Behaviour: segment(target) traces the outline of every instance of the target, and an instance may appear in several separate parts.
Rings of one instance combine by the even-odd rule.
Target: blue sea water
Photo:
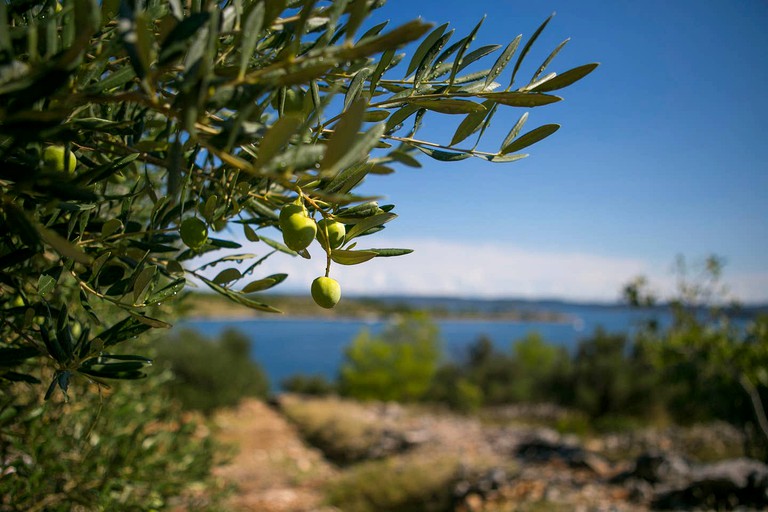
[[[269,377],[271,389],[279,390],[281,381],[295,374],[322,375],[331,380],[335,379],[343,358],[344,349],[364,328],[376,333],[384,327],[383,322],[354,319],[337,320],[291,318],[258,318],[243,320],[188,320],[176,325],[173,330],[191,328],[206,336],[215,338],[225,329],[236,329],[247,335],[252,343],[251,355],[264,369]],[[568,315],[571,321],[564,323],[456,320],[438,320],[445,356],[456,360],[465,354],[468,346],[482,336],[490,338],[497,347],[506,351],[516,341],[533,332],[539,333],[546,342],[572,349],[580,339],[590,336],[599,326],[610,332],[629,332],[650,314],[629,308],[575,305],[558,305],[547,309]]]

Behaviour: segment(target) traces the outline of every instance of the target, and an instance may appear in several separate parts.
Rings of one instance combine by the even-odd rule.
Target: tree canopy
[[[549,19],[523,43],[522,35],[503,45],[472,47],[483,20],[468,34],[456,37],[446,24],[434,27],[420,20],[393,27],[366,21],[383,2],[376,0],[262,0],[188,1],[49,0],[0,2],[0,312],[1,389],[17,381],[38,382],[43,374],[32,370],[48,366],[48,397],[58,388],[66,392],[73,376],[106,386],[110,379],[142,378],[147,358],[126,354],[121,344],[152,329],[169,327],[170,305],[191,278],[236,302],[263,312],[278,312],[254,294],[281,284],[287,274],[259,275],[259,263],[277,254],[325,260],[325,278],[335,265],[361,264],[371,259],[408,254],[408,249],[378,247],[367,239],[396,217],[393,206],[355,192],[367,175],[392,173],[397,166],[419,166],[417,154],[448,162],[472,157],[495,163],[512,162],[524,156],[520,151],[555,132],[559,125],[547,124],[523,133],[527,109],[494,150],[478,149],[488,125],[500,109],[539,107],[562,100],[553,93],[588,75],[598,64],[587,64],[556,75],[548,65],[565,44],[558,45],[528,80],[521,78],[522,63]],[[311,226],[324,219],[345,225],[344,242],[334,241],[324,227],[313,249],[289,243],[278,213],[295,204]],[[450,142],[433,142],[416,138],[425,115],[461,116]],[[259,248],[257,257],[242,246]],[[414,44],[409,56],[399,50]]]

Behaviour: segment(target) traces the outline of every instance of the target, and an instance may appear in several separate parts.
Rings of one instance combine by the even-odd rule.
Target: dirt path
[[[237,409],[223,412],[217,415],[218,437],[223,442],[233,445],[238,449],[229,464],[216,469],[217,476],[237,486],[238,490],[227,503],[227,509],[235,511],[294,512],[330,510],[322,508],[322,484],[335,475],[335,469],[326,462],[318,451],[304,444],[293,426],[263,402],[250,400],[242,403]]]

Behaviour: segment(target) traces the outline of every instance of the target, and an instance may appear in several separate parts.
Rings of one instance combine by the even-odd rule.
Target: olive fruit
[[[345,224],[329,219],[323,219],[318,222],[318,226],[317,239],[322,242],[322,238],[325,238],[327,233],[328,244],[331,249],[338,249],[344,242],[346,231]]]
[[[43,162],[46,169],[50,171],[62,172],[67,171],[70,173],[74,172],[78,162],[76,156],[70,151],[69,153],[68,162],[65,163],[65,155],[66,151],[64,146],[48,146],[43,153]]]
[[[283,235],[283,239],[287,247],[295,251],[300,251],[308,247],[315,238],[317,230],[317,226],[315,221],[303,213],[295,213],[287,217],[281,224]]]
[[[341,297],[341,291],[339,283],[334,279],[327,277],[318,277],[312,282],[311,289],[311,295],[316,304],[323,308],[330,309],[334,307],[339,301]]]
[[[205,222],[195,217],[191,217],[186,219],[181,223],[179,231],[182,240],[187,247],[195,250],[199,249],[207,242],[208,236],[208,229]]]
[[[283,230],[284,224],[291,215],[296,214],[306,214],[306,211],[302,205],[294,203],[286,205],[281,209],[279,216],[279,225]]]

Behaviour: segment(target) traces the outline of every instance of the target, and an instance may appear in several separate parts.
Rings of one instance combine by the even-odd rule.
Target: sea
[[[246,319],[189,319],[177,324],[173,330],[193,329],[210,338],[216,338],[224,330],[235,329],[245,334],[251,341],[251,356],[266,372],[272,390],[279,391],[283,380],[296,374],[325,376],[330,381],[335,380],[344,357],[344,350],[363,330],[376,334],[386,326],[385,321],[358,319],[339,319],[258,317]],[[641,323],[652,317],[663,325],[671,320],[668,310],[638,310],[629,307],[559,303],[528,305],[538,310],[559,313],[565,320],[560,322],[485,320],[436,320],[440,333],[444,357],[460,361],[470,345],[481,337],[488,337],[499,350],[509,351],[514,343],[531,333],[538,333],[548,343],[573,350],[581,339],[587,338],[600,328],[610,333],[630,333],[640,327]]]

